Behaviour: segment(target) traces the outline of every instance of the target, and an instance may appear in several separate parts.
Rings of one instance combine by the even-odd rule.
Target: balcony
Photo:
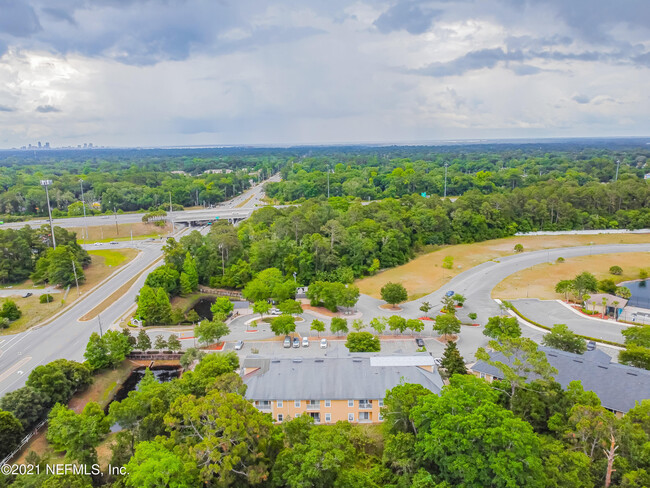
[[[269,402],[264,402],[266,403],[260,402],[256,402],[255,406],[260,410],[266,411],[270,411],[271,409],[271,403]]]
[[[373,406],[372,402],[359,402],[359,409],[372,409],[373,407]]]
[[[317,402],[308,402],[306,408],[308,410],[319,410],[320,408],[320,401],[315,401]]]

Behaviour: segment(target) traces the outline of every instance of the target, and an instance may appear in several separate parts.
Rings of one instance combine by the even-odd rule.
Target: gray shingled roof
[[[565,388],[573,381],[578,380],[586,391],[592,391],[598,395],[603,406],[614,411],[626,412],[635,406],[635,402],[650,398],[650,371],[610,362],[611,358],[600,350],[588,351],[583,355],[566,352],[542,346],[538,348],[545,353],[549,362],[558,372],[555,376],[555,380]],[[502,379],[502,371],[480,360],[471,369],[477,372],[486,374]],[[507,361],[501,353],[492,353],[490,359],[503,362]]]
[[[430,372],[416,366],[371,366],[369,356],[364,357],[284,359],[265,359],[262,366],[259,358],[255,358],[255,366],[261,369],[244,376],[243,381],[247,385],[246,398],[253,400],[329,400],[364,399],[383,399],[387,390],[391,389],[401,383],[412,383],[419,384],[437,394],[444,385],[438,371]],[[242,366],[249,367],[248,358]]]

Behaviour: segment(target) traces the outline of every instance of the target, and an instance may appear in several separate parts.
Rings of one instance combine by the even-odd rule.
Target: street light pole
[[[620,164],[620,160],[618,160],[616,161],[617,165],[616,170],[615,181],[617,181],[619,172]]]
[[[75,278],[76,288],[77,288],[78,296],[80,296],[79,286],[78,283],[78,279],[76,271],[76,267],[74,259],[71,260]]]
[[[83,183],[83,179],[78,180],[80,183],[82,200],[83,212],[84,224],[86,232],[86,239],[89,239],[88,227],[86,217],[85,201],[84,196]]]
[[[56,249],[56,244],[53,223],[51,209],[49,198],[48,186],[52,184],[52,180],[40,180],[40,184],[45,187],[47,203],[48,207],[48,212],[50,224],[52,238],[53,248]]]
[[[102,326],[101,317],[102,316],[98,315],[98,321],[100,333],[100,337],[102,337],[103,333],[102,330]]]
[[[330,197],[330,168],[328,164],[327,171],[327,194],[328,200]]]
[[[173,211],[172,200],[171,190],[169,193],[170,199],[170,215],[169,215],[172,225],[172,235],[175,231],[175,227],[174,222],[172,215]]]

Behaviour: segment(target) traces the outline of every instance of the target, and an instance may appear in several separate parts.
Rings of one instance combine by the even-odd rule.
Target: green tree
[[[330,327],[330,331],[336,335],[340,332],[347,334],[348,330],[347,321],[348,320],[341,318],[336,317],[331,320]]]
[[[156,316],[157,312],[156,293],[151,287],[145,285],[141,289],[137,299],[138,306],[135,314],[142,319],[146,325],[155,325]]]
[[[182,347],[181,343],[178,338],[175,334],[171,334],[168,339],[167,344],[168,349],[172,351],[172,352],[176,352],[181,351]]]
[[[466,300],[466,298],[464,295],[456,293],[452,297],[453,301],[458,305],[462,307],[464,304]]]
[[[445,313],[446,314],[451,314],[455,315],[456,314],[455,303],[454,298],[446,295],[441,299],[441,302],[443,306],[441,310],[441,312]]]
[[[295,322],[295,318],[290,315],[284,314],[279,316],[272,319],[271,322],[270,327],[276,336],[283,335],[287,335],[295,331],[296,326]]]
[[[574,285],[578,299],[582,299],[583,295],[586,293],[594,293],[598,291],[598,282],[596,278],[591,273],[587,272],[583,272],[575,277],[573,281]]]
[[[188,275],[184,272],[183,271],[180,275],[179,281],[180,285],[180,291],[181,295],[188,295],[192,293],[192,286],[191,281]]]
[[[398,385],[387,391],[384,400],[384,405],[381,410],[384,419],[383,428],[385,432],[391,434],[401,433],[416,434],[416,427],[411,412],[413,408],[417,406],[421,398],[431,395],[431,391],[419,384],[409,384],[407,383]]]
[[[169,448],[163,440],[141,442],[137,446],[133,456],[126,465],[126,471],[129,473],[125,480],[126,485],[135,488],[158,488],[162,487],[185,488],[192,488],[200,485],[198,477],[198,469],[195,464],[180,456],[173,448]]]
[[[404,302],[408,299],[408,295],[406,290],[401,283],[395,283],[389,282],[381,288],[381,295],[382,299],[395,308],[397,304]]]
[[[353,320],[351,328],[356,332],[361,332],[366,326],[363,321],[364,320],[358,319],[354,319],[356,320]]]
[[[132,350],[132,346],[129,340],[130,339],[120,332],[112,330],[108,330],[101,338],[105,346],[109,366],[114,367],[121,363]]]
[[[477,350],[476,358],[486,362],[500,370],[504,379],[510,383],[510,392],[506,392],[509,397],[510,409],[512,409],[513,399],[518,388],[523,388],[530,378],[534,377],[544,381],[551,381],[557,372],[548,362],[546,356],[531,339],[520,337],[516,338],[504,336],[500,341],[490,341],[489,346],[494,352],[494,360],[482,347]]]
[[[520,253],[524,251],[524,246],[521,244],[516,244],[514,247],[514,252],[516,253]]]
[[[48,423],[47,440],[56,451],[65,451],[68,456],[82,464],[92,464],[97,462],[96,448],[111,428],[106,419],[102,408],[96,402],[88,402],[80,415],[60,404],[55,405],[48,417]]]
[[[187,314],[187,320],[193,324],[198,323],[201,319],[201,318],[197,312],[193,309],[191,309]]]
[[[220,338],[230,333],[230,330],[225,323],[218,321],[212,321],[204,320],[194,327],[194,333],[195,336],[201,344],[208,345],[215,342],[219,343]]]
[[[97,332],[93,332],[90,337],[85,350],[84,356],[89,366],[93,370],[98,370],[107,367],[109,363],[108,355],[104,341],[101,338]]]
[[[47,409],[48,403],[46,396],[42,393],[34,388],[27,386],[6,393],[0,399],[0,409],[12,413],[21,423],[25,431],[29,431],[43,416]]]
[[[159,267],[150,272],[145,281],[145,285],[154,289],[163,288],[168,294],[173,295],[178,294],[180,283],[179,285],[180,276],[179,272],[170,265],[167,264]]]
[[[149,336],[144,329],[141,329],[138,334],[137,339],[137,349],[144,351],[151,349],[152,345]]]
[[[639,272],[639,278],[642,280],[644,280],[648,278],[648,270],[644,268],[641,268]]]
[[[155,324],[169,324],[171,320],[171,306],[168,294],[162,288],[158,288],[156,292],[156,305]]]
[[[633,345],[645,347],[650,349],[650,325],[637,325],[639,326],[628,327],[623,329],[622,333],[625,338],[625,345]]]
[[[482,334],[494,339],[499,340],[503,337],[521,337],[521,330],[517,318],[513,317],[497,316],[489,318],[484,330]]]
[[[265,300],[260,300],[253,303],[253,311],[254,313],[258,313],[260,314],[260,318],[262,318],[264,314],[268,313],[271,307],[271,305]]]
[[[388,319],[387,323],[389,330],[394,331],[398,331],[402,333],[406,330],[407,326],[407,322],[405,318],[398,315],[393,315]]]
[[[227,317],[234,309],[234,304],[226,297],[218,297],[212,305],[210,309],[214,314],[222,314]]]
[[[424,330],[424,326],[423,322],[417,319],[408,319],[406,324],[407,328],[413,331],[414,332],[421,332]]]
[[[442,267],[446,269],[453,269],[454,262],[454,258],[451,256],[446,256],[443,258],[443,262]]]
[[[448,377],[450,377],[456,374],[467,374],[467,371],[464,360],[459,351],[455,342],[449,342],[446,347],[443,354],[441,367],[445,369]]]
[[[461,321],[453,314],[447,313],[445,314],[441,314],[436,317],[433,327],[433,331],[434,330],[446,340],[448,335],[457,334],[460,332],[461,326]]]
[[[619,363],[643,369],[650,370],[650,348],[633,345],[628,345],[626,349],[619,351]]]
[[[360,295],[360,291],[358,287],[351,284],[341,290],[340,303],[343,307],[345,307],[349,309],[355,306],[359,299]]]
[[[622,275],[623,271],[623,270],[620,266],[614,265],[609,268],[609,273],[613,275]]]
[[[18,445],[22,439],[24,431],[20,421],[10,412],[0,410],[0,438],[2,441],[0,444],[0,459],[2,459],[13,451]]]
[[[616,288],[615,293],[618,296],[625,299],[629,299],[631,296],[631,292],[629,288],[621,286],[620,286]]]
[[[564,324],[555,324],[549,333],[545,334],[542,340],[542,344],[549,347],[578,354],[583,354],[587,349],[586,341],[574,333]]]
[[[183,271],[188,278],[189,284],[191,291],[196,291],[198,288],[198,284],[199,280],[198,277],[198,273],[195,259],[187,251],[183,265]]]
[[[59,359],[45,365],[38,366],[32,370],[26,383],[26,385],[35,389],[45,396],[49,405],[56,403],[66,403],[76,391],[80,390],[92,383],[92,377],[89,368],[82,364],[63,359]]]
[[[515,417],[513,413],[494,403],[496,398],[488,384],[472,375],[452,377],[452,387],[443,389],[440,395],[428,395],[420,399],[418,406],[413,409],[411,416],[416,419],[417,439],[415,451],[420,462],[428,471],[438,473],[440,478],[452,486],[464,486],[469,488],[522,486],[542,488],[546,486],[541,457],[540,441],[529,424]]]
[[[190,365],[196,360],[201,360],[205,355],[205,353],[196,348],[188,348],[183,354],[180,359],[180,363],[183,368],[187,370]]]
[[[574,280],[560,280],[555,287],[555,292],[560,294],[564,294],[565,298],[565,301],[568,301],[568,294],[576,290]]]
[[[3,302],[2,307],[0,310],[0,317],[5,318],[10,321],[14,321],[18,319],[23,315],[19,308],[13,300],[8,299]]]
[[[379,338],[369,332],[365,332],[352,332],[348,334],[345,345],[349,350],[351,352],[380,352],[381,347]]]
[[[270,416],[260,412],[247,400],[240,395],[213,390],[205,396],[197,398],[192,395],[181,396],[173,402],[165,419],[166,423],[171,434],[171,441],[178,445],[185,446],[194,458],[200,470],[199,481],[213,483],[218,486],[242,486],[246,484],[257,485],[269,478],[271,466],[271,456],[280,448],[281,438]]]
[[[318,337],[320,337],[320,333],[324,332],[325,330],[325,323],[317,319],[314,319],[311,324],[310,330],[315,331],[318,333]]]
[[[421,311],[426,315],[432,308],[431,304],[428,302],[423,302],[419,309]]]
[[[384,317],[380,318],[376,317],[370,320],[370,327],[379,335],[380,335],[385,331],[386,327],[386,321]]]
[[[182,308],[178,307],[173,307],[170,316],[170,320],[172,324],[177,325],[181,323],[185,320],[185,314]]]
[[[293,314],[302,314],[303,310],[300,302],[292,299],[287,299],[289,300],[285,300],[278,305],[278,309],[284,314],[290,315]]]
[[[163,350],[167,348],[168,344],[163,335],[160,334],[155,337],[154,346],[154,348],[158,350]]]

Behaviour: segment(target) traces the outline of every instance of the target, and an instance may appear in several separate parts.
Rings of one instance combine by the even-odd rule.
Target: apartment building
[[[241,370],[244,382],[247,386],[246,397],[261,411],[270,413],[276,422],[281,422],[302,415],[310,415],[316,423],[326,424],[341,421],[356,423],[377,423],[382,421],[381,410],[386,392],[401,383],[417,383],[437,394],[444,384],[429,354],[383,356],[357,355],[346,357],[292,358],[279,359],[250,356],[244,360]]]

